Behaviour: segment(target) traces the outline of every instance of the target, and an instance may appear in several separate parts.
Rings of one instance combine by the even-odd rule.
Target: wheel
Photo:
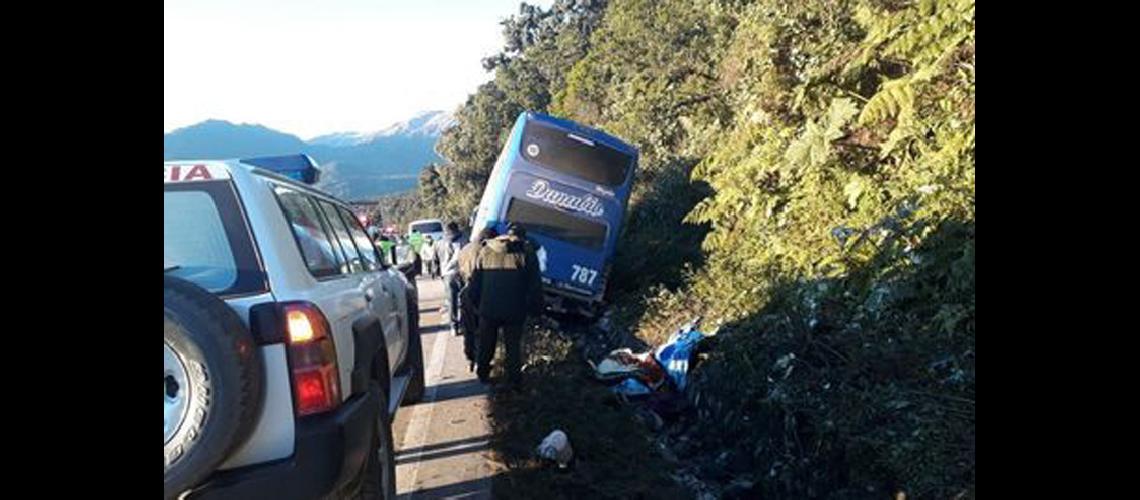
[[[406,302],[409,328],[409,344],[405,366],[411,377],[402,405],[414,404],[420,402],[423,398],[425,390],[425,379],[422,340],[419,327],[419,317],[418,298],[411,294]]]
[[[262,401],[262,363],[252,336],[237,316],[226,304],[209,292],[185,280],[164,276],[164,498],[174,498],[206,477],[237,447],[241,445],[251,432]]]
[[[381,406],[377,420],[377,429],[373,436],[373,451],[369,456],[364,466],[360,487],[354,498],[362,500],[387,500],[396,498],[396,484],[394,450],[387,400],[381,391],[380,398]]]

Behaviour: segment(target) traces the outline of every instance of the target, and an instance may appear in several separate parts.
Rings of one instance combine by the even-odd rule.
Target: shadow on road
[[[425,489],[403,494],[397,496],[397,500],[410,500],[414,497],[418,499],[429,499],[438,498],[461,499],[490,498],[490,494],[485,489],[486,486],[483,480],[471,480],[458,483],[437,487]]]

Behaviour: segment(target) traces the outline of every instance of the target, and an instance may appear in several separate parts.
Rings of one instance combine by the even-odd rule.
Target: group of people
[[[509,225],[506,234],[500,235],[492,228],[484,228],[467,240],[453,221],[445,227],[444,237],[436,242],[426,235],[419,252],[423,267],[423,274],[431,278],[442,278],[444,282],[451,333],[464,336],[464,354],[481,382],[490,383],[491,366],[501,331],[506,351],[505,371],[509,386],[516,386],[521,382],[522,336],[527,319],[540,314],[543,306],[542,284],[536,244],[527,237],[525,228],[516,224]]]
[[[446,247],[449,243],[445,240],[449,240],[445,233],[445,237],[439,241],[435,241],[432,235],[419,235],[419,233],[413,233],[413,236],[419,236],[419,241],[413,241],[412,244],[419,253],[421,266],[420,270],[421,274],[433,279],[437,279],[441,278],[441,263],[447,262],[441,260],[439,252],[441,246]]]

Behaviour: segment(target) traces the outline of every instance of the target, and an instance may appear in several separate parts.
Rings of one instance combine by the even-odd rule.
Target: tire
[[[414,404],[422,401],[425,391],[425,379],[422,340],[419,327],[419,318],[418,297],[410,295],[406,301],[409,327],[409,345],[407,353],[408,358],[405,362],[405,368],[411,378],[403,400],[401,404],[406,405]]]
[[[205,290],[184,280],[164,275],[164,498],[170,499],[195,486],[210,474],[236,448],[248,438],[262,405],[263,377],[262,361],[253,338],[237,316],[224,302]]]
[[[396,498],[396,483],[394,449],[394,443],[391,432],[391,421],[387,410],[388,404],[381,390],[381,406],[377,422],[377,428],[372,437],[373,445],[373,451],[369,456],[364,466],[358,492],[352,498],[362,500],[388,500]]]

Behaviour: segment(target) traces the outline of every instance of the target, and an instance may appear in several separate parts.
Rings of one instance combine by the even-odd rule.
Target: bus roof
[[[599,140],[608,146],[621,152],[634,156],[638,156],[638,150],[633,146],[614,136],[600,130],[585,126],[578,123],[537,112],[531,111],[525,111],[519,118],[527,117],[529,120],[548,123],[565,129],[578,132],[590,136],[589,138]]]

